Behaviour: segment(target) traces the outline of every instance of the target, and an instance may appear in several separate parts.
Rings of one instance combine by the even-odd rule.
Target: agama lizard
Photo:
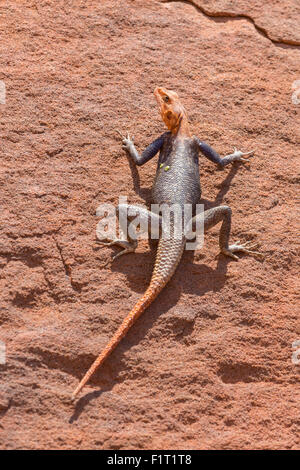
[[[187,114],[176,92],[158,87],[153,91],[160,110],[161,116],[168,130],[155,140],[139,155],[129,134],[123,140],[123,146],[137,166],[145,164],[160,151],[155,179],[152,191],[152,203],[159,204],[178,204],[183,210],[184,204],[190,204],[194,207],[199,203],[201,192],[199,177],[198,155],[200,151],[203,155],[221,168],[233,162],[248,162],[244,155],[253,155],[253,151],[244,153],[235,149],[233,153],[222,158],[209,145],[190,133]],[[171,225],[168,238],[160,237],[152,277],[149,286],[141,298],[129,313],[108,344],[94,362],[77,387],[73,394],[74,399],[95,371],[106,359],[115,348],[133,324],[158,295],[171,278],[179,263],[187,240],[183,232],[180,238],[174,236],[174,219],[171,219]],[[236,252],[260,254],[250,249],[255,247],[249,242],[229,245],[229,240],[231,224],[231,209],[226,204],[205,211],[192,218],[200,217],[205,231],[222,221],[219,238],[220,252],[237,260]],[[160,229],[163,221],[161,215],[135,205],[119,205],[116,210],[119,217],[120,209],[137,213],[150,224],[156,219],[157,225]],[[100,240],[102,244],[111,245],[115,244],[120,246],[124,249],[114,257],[135,251],[137,243],[127,232],[124,239],[116,239],[108,241]],[[120,216],[119,222],[122,228]]]

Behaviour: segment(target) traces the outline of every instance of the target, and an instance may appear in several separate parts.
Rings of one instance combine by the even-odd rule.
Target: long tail
[[[84,386],[96,370],[106,359],[115,348],[130,328],[145,310],[153,301],[158,295],[173,275],[181,258],[185,243],[185,239],[177,239],[171,238],[169,239],[160,239],[157,252],[155,264],[150,284],[144,294],[124,320],[110,341],[91,366],[73,393],[72,398],[74,399]]]

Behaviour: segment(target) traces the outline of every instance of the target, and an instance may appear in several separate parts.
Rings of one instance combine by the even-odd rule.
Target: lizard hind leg
[[[255,255],[264,256],[260,253],[252,250],[252,248],[256,248],[257,244],[250,241],[242,244],[240,241],[236,242],[235,244],[229,245],[229,241],[231,226],[231,222],[232,212],[229,206],[224,205],[215,207],[195,216],[194,218],[201,218],[202,222],[204,225],[204,231],[206,231],[220,222],[223,222],[220,229],[219,240],[220,252],[225,255],[230,257],[237,261],[240,259],[235,253],[240,252],[247,254],[251,254]]]
[[[132,241],[133,242],[123,239],[117,239],[117,238],[110,241],[103,241],[109,239],[98,239],[96,242],[105,246],[111,246],[115,245],[119,246],[123,248],[123,250],[113,256],[112,259],[114,260],[119,257],[125,254],[134,252],[136,250],[137,244],[138,244],[136,240]]]
[[[255,248],[259,245],[256,243],[254,243],[250,241],[244,243],[240,243],[240,241],[238,241],[234,244],[228,246],[228,249],[224,248],[220,251],[225,255],[229,256],[236,260],[239,260],[238,256],[234,255],[235,252],[239,252],[251,255],[256,255],[262,257],[263,257],[263,254],[259,252],[251,250],[253,249],[251,248]]]
[[[103,234],[97,234],[97,242],[103,245],[110,246],[116,245],[122,247],[122,251],[113,256],[113,260],[125,254],[134,252],[137,248],[138,242],[137,238],[143,235],[147,238],[151,226],[151,231],[157,239],[161,226],[161,217],[155,213],[148,210],[144,207],[130,204],[118,204],[116,212],[119,223],[119,230],[120,238],[114,237],[110,239],[102,236]]]

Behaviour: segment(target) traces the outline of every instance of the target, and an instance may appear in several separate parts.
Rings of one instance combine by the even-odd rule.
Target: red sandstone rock
[[[128,449],[299,449],[299,365],[292,363],[292,343],[300,338],[296,207],[300,104],[292,103],[292,84],[299,79],[300,48],[277,44],[259,32],[248,18],[215,20],[183,2],[130,1],[40,2],[27,1],[20,3],[9,1],[1,7],[0,26],[2,31],[0,79],[6,84],[6,104],[0,104],[1,171],[0,276],[0,339],[6,343],[7,365],[0,365],[0,447],[7,449],[67,448]],[[114,248],[99,248],[95,242],[96,208],[101,202],[117,203],[119,195],[128,195],[129,201],[143,203],[149,196],[156,165],[155,160],[132,172],[116,130],[133,134],[140,150],[164,130],[152,92],[157,84],[177,90],[189,114],[193,132],[224,155],[235,145],[243,150],[255,148],[256,154],[249,165],[218,171],[208,160],[201,158],[201,179],[205,203],[228,203],[233,209],[232,239],[258,241],[265,260],[242,256],[238,263],[218,256],[217,227],[207,235],[204,249],[194,254],[186,252],[174,277],[87,386],[76,405],[70,402],[71,393],[84,373],[147,286],[154,260],[146,242],[141,242],[136,253],[106,265]],[[247,15],[274,40],[299,43],[296,1],[268,2],[273,14],[256,2],[199,2],[214,13]]]
[[[300,7],[298,0],[269,0],[265,2],[257,0],[239,0],[238,2],[231,0],[188,0],[188,2],[195,6],[203,13],[210,17],[214,17],[218,20],[232,20],[235,18],[238,20],[244,17],[254,25],[258,32],[266,36],[276,43],[283,43],[291,45],[300,45],[300,25],[299,21]]]

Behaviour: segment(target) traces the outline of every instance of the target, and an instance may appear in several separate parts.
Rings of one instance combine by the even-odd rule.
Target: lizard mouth
[[[158,104],[161,104],[162,102],[162,93],[166,93],[166,90],[160,87],[156,87],[154,91],[154,95]]]

